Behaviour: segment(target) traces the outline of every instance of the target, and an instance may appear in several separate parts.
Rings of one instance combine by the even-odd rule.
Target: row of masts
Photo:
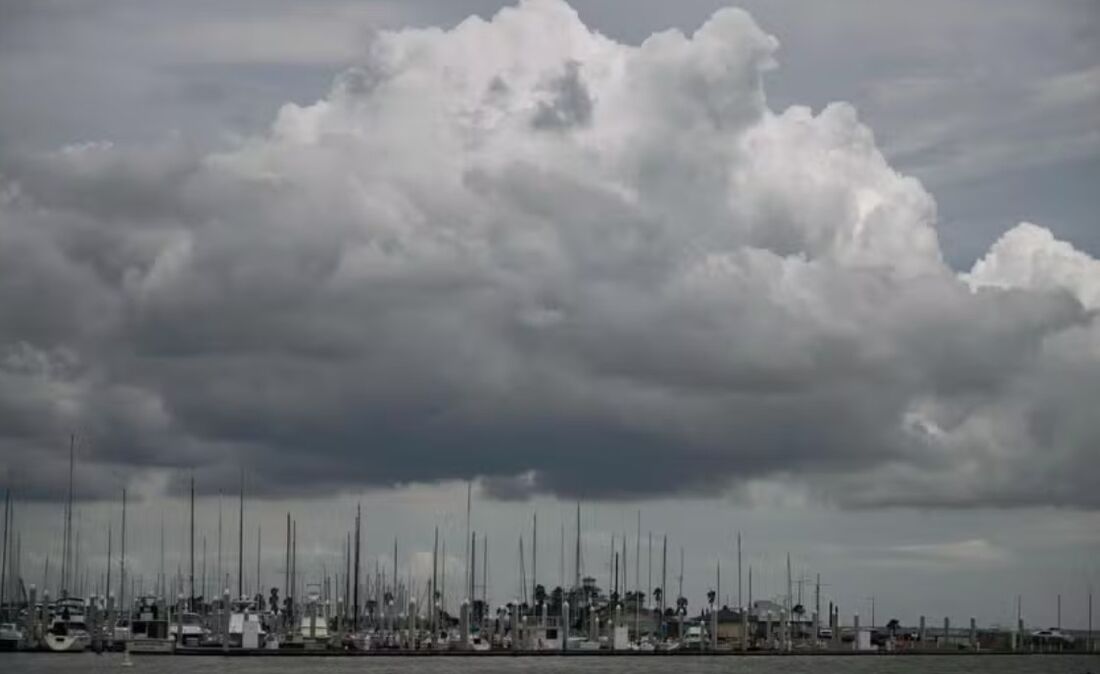
[[[339,601],[356,628],[366,603],[406,605],[411,598],[447,609],[446,574],[446,540],[442,540],[442,555],[438,526],[434,533],[431,575],[418,590],[410,563],[405,579],[399,577],[398,537],[393,540],[392,571],[383,571],[380,558],[376,558],[374,575],[363,573],[362,508],[357,505],[353,530],[347,531],[342,542],[344,569],[331,575],[324,564],[318,593],[322,601]],[[218,495],[217,562],[212,580],[207,573],[207,536],[201,536],[201,565],[198,589],[196,583],[195,481],[192,475],[189,487],[189,526],[186,583],[179,565],[171,589],[166,575],[164,521],[161,517],[160,571],[152,590],[160,597],[184,596],[190,606],[230,588],[230,574],[223,568],[223,495]],[[90,573],[81,565],[79,516],[74,530],[74,475],[76,436],[70,437],[68,485],[64,506],[61,565],[58,596],[87,594]],[[660,584],[654,585],[654,535],[648,532],[647,594],[641,592],[642,521],[639,509],[636,524],[633,573],[635,624],[642,608],[656,608],[663,614],[668,607],[668,535],[659,536]],[[489,602],[488,536],[472,529],[472,485],[467,485],[464,575],[458,594],[473,602],[479,598],[486,607]],[[125,597],[144,593],[144,577],[126,578],[126,492],[123,488],[117,585],[113,577],[114,529],[109,523],[106,536],[107,564],[95,590],[109,597],[117,587],[121,607]],[[5,496],[2,557],[0,561],[0,607],[17,594],[12,581],[23,578],[21,535],[14,533],[14,511],[10,487]],[[245,527],[245,486],[243,470],[240,481],[236,588],[238,597],[252,596],[264,600],[262,528],[256,525],[256,574],[246,592],[244,537]],[[539,537],[538,514],[532,514],[529,565],[522,535],[518,542],[519,582],[515,601],[530,605],[536,602],[540,586],[537,566]],[[628,536],[612,534],[608,561],[607,594],[622,599],[629,594]],[[299,574],[297,554],[297,521],[287,512],[282,599],[302,600],[304,574]],[[786,559],[786,592],[782,594],[782,610],[789,615],[803,603],[803,588],[809,577],[793,578],[789,553]],[[748,603],[744,595],[741,532],[736,532],[737,607],[753,606],[753,565],[747,567]],[[577,503],[572,591],[580,590],[585,583],[580,503]],[[716,559],[714,583],[708,594],[708,604],[721,603],[721,564]],[[565,521],[561,523],[559,587],[566,591],[565,536]],[[685,550],[681,546],[676,607],[680,611],[684,595]],[[814,587],[814,613],[821,617],[821,581],[818,573]],[[47,554],[43,576],[43,588],[49,588],[49,558]],[[478,542],[481,546],[481,581],[478,585]],[[1061,628],[1061,599],[1058,595],[1058,627]],[[875,622],[872,594],[872,626]]]

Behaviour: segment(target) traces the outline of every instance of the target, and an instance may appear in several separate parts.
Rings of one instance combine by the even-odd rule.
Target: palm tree
[[[550,610],[555,613],[559,613],[561,610],[565,595],[562,587],[559,586],[554,588],[550,595]]]

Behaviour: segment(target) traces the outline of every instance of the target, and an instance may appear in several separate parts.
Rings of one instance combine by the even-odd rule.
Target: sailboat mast
[[[71,573],[70,564],[72,529],[72,517],[73,468],[74,460],[75,434],[70,434],[70,450],[67,499],[64,511],[64,531],[61,578],[59,593],[62,597],[67,596]]]
[[[125,595],[126,589],[125,556],[126,524],[126,488],[122,489],[122,512],[121,535],[120,568],[120,610],[125,610],[126,604],[126,599]]]
[[[108,598],[111,596],[111,577],[112,555],[112,526],[109,521],[108,526],[107,557],[107,564],[104,596]]]
[[[195,554],[194,545],[195,541],[194,512],[195,491],[194,488],[194,477],[192,473],[190,484],[190,513],[189,554],[190,558],[189,563],[189,610],[194,610],[195,596]]]
[[[217,585],[215,595],[220,595],[226,588],[223,584],[222,550],[223,530],[223,519],[222,494],[219,489],[218,512],[218,533],[217,562],[216,566],[217,570]]]
[[[432,555],[432,568],[431,585],[428,598],[428,608],[430,611],[429,623],[434,633],[436,625],[436,597],[439,593],[438,578],[438,568],[439,536],[438,526],[436,526],[434,532],[434,539]],[[433,642],[435,637],[433,634]]]
[[[344,618],[349,612],[349,602],[351,598],[351,539],[350,532],[345,532],[346,535],[344,548],[345,552],[344,595]]]
[[[576,533],[575,556],[575,567],[574,590],[580,589],[581,583],[581,532],[580,509],[580,503],[578,502],[576,508]]]
[[[537,511],[533,516],[533,525],[532,548],[531,552],[532,560],[532,567],[531,592],[532,602],[535,602],[535,597],[537,585]]]
[[[261,576],[262,538],[262,525],[257,525],[257,540],[256,563],[256,573],[257,595],[262,598],[263,592],[263,585]]]
[[[244,536],[243,532],[244,526],[244,503],[243,499],[244,493],[244,474],[242,468],[240,480],[239,535],[238,568],[238,597],[243,597],[243,544]]]
[[[472,489],[472,483],[468,480],[467,487],[466,529],[466,534],[465,538],[466,544],[466,551],[464,559],[466,566],[466,574],[469,580],[469,601],[473,602],[473,583],[474,573],[472,564],[471,521]]]
[[[737,547],[738,569],[738,605],[740,609],[744,607],[742,592],[742,543],[741,532],[737,531]]]
[[[291,596],[290,579],[290,564],[291,534],[291,518],[289,510],[286,515],[286,529],[285,552],[284,583],[284,600]]]
[[[635,567],[635,632],[636,638],[640,640],[640,544],[641,522],[641,512],[639,508],[637,515]]]
[[[565,533],[564,518],[561,518],[560,522],[559,567],[559,585],[565,592]]]
[[[354,594],[354,604],[353,629],[358,632],[358,624],[360,611],[359,608],[360,564],[361,546],[361,504],[357,504],[357,510],[355,524],[356,528],[355,535],[355,561],[353,590]]]
[[[165,536],[164,517],[163,510],[161,514],[160,531],[160,571],[156,583],[156,592],[159,597],[166,599],[170,596],[167,585],[167,578],[165,572]]]
[[[4,526],[3,541],[3,551],[0,557],[0,608],[3,607],[6,594],[7,578],[6,573],[7,569],[8,547],[10,523],[11,491],[10,487],[6,490],[5,497]]]
[[[662,553],[662,577],[661,586],[662,594],[659,606],[663,624],[663,617],[667,599],[667,534],[665,534],[663,538]]]

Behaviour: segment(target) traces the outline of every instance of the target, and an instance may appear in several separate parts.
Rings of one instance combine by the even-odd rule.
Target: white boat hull
[[[52,652],[82,652],[87,648],[89,640],[88,636],[80,635],[65,635],[47,634],[45,640],[46,648]]]

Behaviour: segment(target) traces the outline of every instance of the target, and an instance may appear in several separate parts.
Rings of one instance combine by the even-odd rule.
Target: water
[[[370,657],[336,658],[188,657],[134,656],[131,669],[120,668],[121,654],[0,654],[0,670],[6,674],[29,672],[49,674],[87,674],[101,672],[148,672],[156,674],[195,674],[231,671],[235,674],[276,674],[283,672],[410,674],[480,673],[493,674],[531,673],[538,674],[707,674],[711,673],[760,674],[911,674],[937,673],[952,674],[1100,674],[1100,656],[977,656],[881,657],[808,656],[790,657],[495,657]]]

